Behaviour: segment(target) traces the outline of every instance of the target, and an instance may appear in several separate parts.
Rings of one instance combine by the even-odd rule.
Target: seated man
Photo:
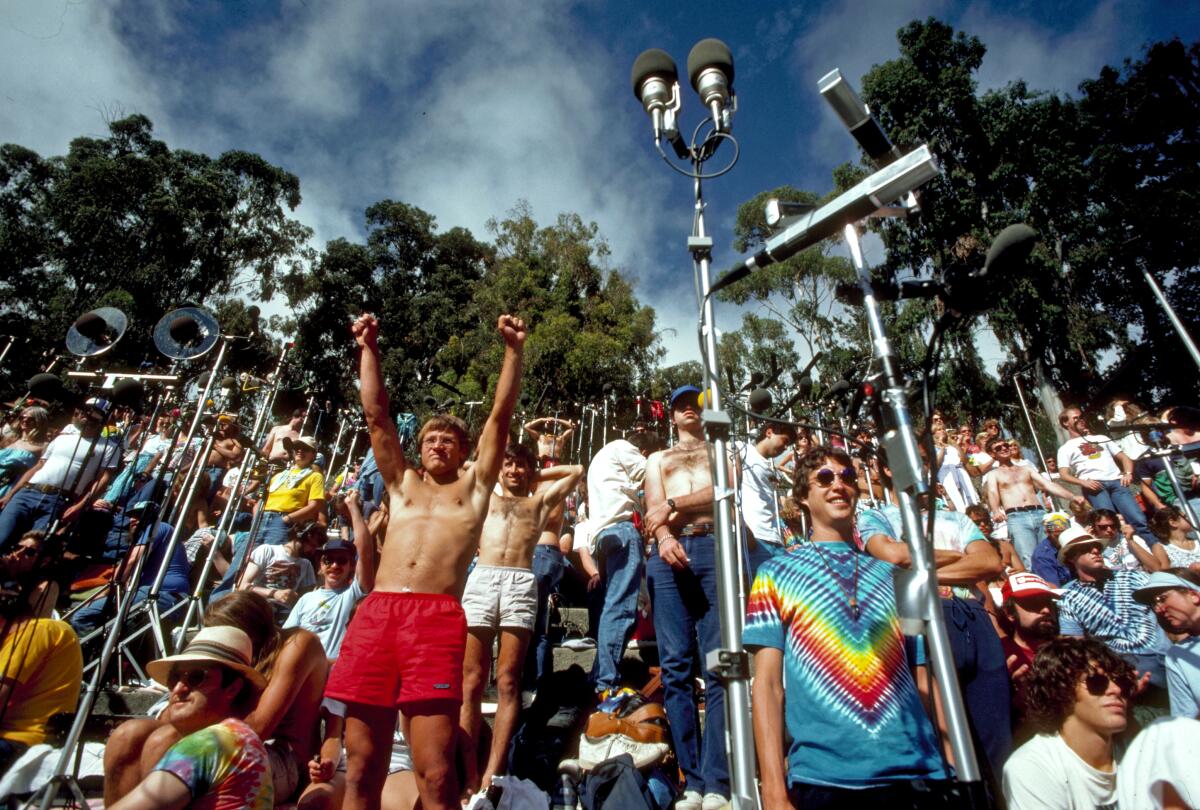
[[[252,552],[249,563],[238,582],[238,590],[251,590],[267,598],[275,610],[278,620],[282,622],[287,616],[301,594],[315,586],[316,580],[309,557],[315,553],[324,536],[324,530],[316,522],[290,529],[291,537],[282,545],[261,545]]]
[[[164,717],[183,737],[169,748],[154,768],[132,791],[110,807],[114,810],[156,810],[194,806],[267,810],[274,805],[274,793],[267,752],[260,738],[242,719],[252,710],[266,681],[251,665],[251,640],[243,631],[228,626],[203,628],[180,654],[150,662],[146,670],[151,677],[171,690]]]
[[[1070,515],[1065,512],[1057,511],[1046,514],[1043,519],[1045,536],[1036,547],[1032,556],[1032,572],[1055,586],[1061,586],[1074,578],[1074,573],[1059,560],[1060,535],[1073,525]]]
[[[45,742],[48,722],[55,714],[74,711],[78,700],[82,681],[82,653],[74,631],[64,622],[53,618],[34,618],[25,588],[0,591],[0,704],[5,709],[0,715],[0,776],[31,746]]]
[[[1193,571],[1178,568],[1151,574],[1144,585],[1133,592],[1133,599],[1152,609],[1160,625],[1165,631],[1174,635],[1184,635],[1166,652],[1165,665],[1171,715],[1196,718],[1200,711],[1200,586],[1197,582],[1200,577]]]
[[[299,627],[309,630],[319,638],[327,656],[331,660],[337,657],[355,606],[374,587],[375,573],[375,543],[363,519],[357,490],[351,490],[342,503],[350,517],[353,528],[354,541],[353,545],[341,540],[328,540],[321,549],[319,572],[322,578],[322,586],[301,596],[285,621],[284,628]]]
[[[850,458],[842,450],[818,447],[797,462],[794,495],[808,515],[812,541],[765,562],[759,569],[749,599],[743,642],[754,655],[753,722],[764,807],[934,806],[934,795],[945,790],[947,774],[931,722],[906,658],[893,591],[893,567],[858,550],[853,526],[858,479]],[[785,723],[790,741],[785,752]]]
[[[1016,750],[1004,767],[1003,791],[1010,810],[1114,807],[1118,765],[1113,739],[1125,730],[1136,683],[1133,668],[1103,644],[1091,639],[1058,638],[1040,648],[1025,684],[1028,714],[1039,734]]]

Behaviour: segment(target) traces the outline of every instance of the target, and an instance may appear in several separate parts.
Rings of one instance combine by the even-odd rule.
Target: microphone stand
[[[886,449],[911,558],[911,570],[898,569],[895,576],[897,607],[903,627],[907,618],[921,621],[936,684],[941,694],[951,747],[955,758],[956,778],[965,788],[970,807],[988,807],[981,773],[973,745],[939,593],[931,539],[924,532],[918,500],[928,492],[908,404],[906,390],[894,352],[884,330],[868,266],[863,257],[856,224],[847,224],[843,231],[864,297],[863,303],[875,358],[879,363],[883,384],[876,394],[881,400],[882,442]]]
[[[1036,428],[1031,416],[1020,380],[1018,374],[1013,373],[1013,381],[1023,414],[1030,430],[1031,436],[1038,455],[1039,466],[1046,474],[1050,473],[1046,467],[1046,457],[1039,441]]]
[[[349,417],[348,412],[340,410],[340,416],[338,424],[338,430],[336,438],[332,448],[330,457],[327,462],[326,469],[331,476],[334,468]]]

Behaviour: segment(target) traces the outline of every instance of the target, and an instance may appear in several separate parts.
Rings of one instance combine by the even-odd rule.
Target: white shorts
[[[530,569],[484,565],[476,565],[468,577],[461,602],[469,627],[484,627],[488,628],[511,627],[532,630],[535,622],[537,607],[537,583]]]

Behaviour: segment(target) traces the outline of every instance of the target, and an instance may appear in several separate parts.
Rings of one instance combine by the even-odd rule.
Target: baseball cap
[[[357,550],[354,545],[341,539],[330,539],[320,549],[322,554],[330,552],[343,551],[347,552],[353,557],[357,557]]]
[[[84,407],[96,411],[102,415],[106,415],[111,408],[111,404],[108,400],[101,397],[90,397],[84,401]]]
[[[1010,575],[1001,588],[1002,601],[1006,602],[1011,599],[1047,594],[1057,597],[1063,593],[1062,589],[1053,587],[1050,583],[1038,575],[1027,572],[1021,572]]]
[[[1053,511],[1045,514],[1042,520],[1044,527],[1049,528],[1058,527],[1065,530],[1071,523],[1071,517],[1067,512],[1061,511]],[[1065,541],[1060,538],[1060,545]]]
[[[1156,595],[1161,591],[1178,588],[1200,592],[1199,586],[1177,575],[1166,571],[1160,571],[1150,574],[1145,585],[1134,590],[1132,595],[1134,600],[1144,605],[1151,605]]]
[[[1059,538],[1060,549],[1059,547],[1058,558],[1059,562],[1065,565],[1069,551],[1073,553],[1088,546],[1094,545],[1101,548],[1105,545],[1103,541],[1095,539],[1086,529],[1076,525],[1072,525],[1063,531]]]
[[[689,394],[695,394],[698,398],[701,393],[701,389],[693,385],[682,385],[675,389],[670,396],[670,407],[674,408],[676,401],[680,398]]]

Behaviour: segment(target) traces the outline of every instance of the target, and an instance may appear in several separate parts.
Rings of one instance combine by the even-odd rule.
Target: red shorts
[[[423,703],[440,710],[461,704],[463,667],[466,638],[466,620],[459,600],[447,595],[400,592],[372,592],[360,604],[348,629],[325,690],[325,697],[384,708],[415,709]]]

